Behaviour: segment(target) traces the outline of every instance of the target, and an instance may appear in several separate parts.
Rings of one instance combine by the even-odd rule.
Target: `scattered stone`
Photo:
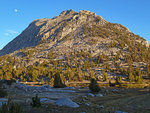
[[[103,95],[99,93],[99,94],[94,95],[97,97],[103,97]]]
[[[87,98],[87,96],[82,96],[83,98]]]
[[[62,99],[58,99],[56,102],[57,105],[60,106],[65,106],[75,108],[79,107],[79,105],[71,100],[72,99],[66,98],[60,98]]]
[[[95,95],[91,93],[88,93],[88,96],[95,97]]]
[[[81,113],[87,113],[85,112],[78,112]]]
[[[27,103],[31,103],[31,98],[30,100],[29,98],[24,101]]]
[[[43,103],[55,103],[56,101],[50,99],[44,98],[40,98],[40,102]]]
[[[105,108],[104,107],[103,105],[101,105],[97,107],[101,108]]]
[[[110,91],[115,92],[119,92],[119,90],[117,89],[113,89]]]
[[[38,91],[37,90],[33,90],[33,93],[38,93]]]
[[[82,101],[85,102],[86,101],[83,97]]]
[[[85,103],[85,105],[90,106],[92,104],[90,103]]]
[[[128,112],[117,111],[114,113],[126,113]]]
[[[77,103],[77,104],[82,105],[82,103],[78,102]]]

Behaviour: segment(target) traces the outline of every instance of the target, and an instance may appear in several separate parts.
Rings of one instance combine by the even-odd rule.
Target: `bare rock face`
[[[5,46],[0,52],[0,55],[3,55],[8,54],[14,51],[24,48],[28,47],[32,47],[38,45],[40,41],[42,42],[43,40],[52,39],[53,41],[57,41],[62,39],[64,37],[71,32],[73,32],[79,27],[86,22],[93,21],[96,19],[96,14],[88,11],[82,11],[79,13],[75,12],[72,10],[66,10],[68,11],[63,11],[59,16],[55,17],[52,19],[38,19],[33,21],[23,32],[12,41]],[[102,20],[104,21],[103,18]],[[92,17],[89,17],[90,16]]]
[[[110,50],[105,47],[110,44],[109,43],[113,41],[117,43],[116,38],[122,38],[118,36],[118,34],[122,34],[126,36],[127,37],[132,37],[128,40],[133,40],[137,38],[134,34],[130,32],[127,28],[119,24],[113,24],[105,20],[100,16],[99,16],[92,12],[84,10],[79,12],[79,13],[72,10],[67,10],[62,12],[59,16],[55,16],[54,18],[50,19],[39,19],[35,20],[18,36],[4,47],[0,52],[0,56],[7,54],[12,53],[17,50],[24,48],[31,47],[36,47],[41,44],[41,49],[45,50],[45,53],[41,53],[35,54],[38,56],[44,54],[50,50],[50,49],[61,55],[65,53],[79,51],[86,51],[91,53],[94,55],[104,52],[108,54],[109,54],[113,51],[114,53],[120,50],[118,49],[120,48],[114,48]],[[143,38],[138,38],[138,40],[134,40],[144,45],[149,46],[149,42],[148,44]]]

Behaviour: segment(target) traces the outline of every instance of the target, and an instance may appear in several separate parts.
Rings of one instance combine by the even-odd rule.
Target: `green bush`
[[[31,106],[34,107],[38,108],[42,106],[41,105],[40,99],[37,94],[35,95],[37,96],[33,97],[32,98]]]
[[[98,85],[96,80],[95,79],[91,79],[91,84],[90,82],[89,89],[93,92],[99,92],[100,91],[100,87]]]
[[[0,113],[23,113],[23,110],[21,105],[13,102],[13,100],[12,102],[10,98],[9,98],[7,103],[3,104],[0,110]]]

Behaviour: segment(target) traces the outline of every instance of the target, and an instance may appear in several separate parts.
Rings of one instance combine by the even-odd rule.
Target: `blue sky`
[[[150,42],[150,0],[1,0],[0,3],[0,49],[2,49],[6,44],[12,40],[24,30],[33,20],[43,18],[51,18],[58,15],[61,12],[68,9],[73,9],[73,10],[78,12],[81,10],[88,10],[96,13],[96,14],[101,16],[108,21],[121,24],[128,28],[129,28],[130,31],[143,37]]]

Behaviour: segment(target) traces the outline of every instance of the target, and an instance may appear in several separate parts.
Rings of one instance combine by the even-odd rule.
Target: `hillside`
[[[148,78],[150,73],[150,64],[149,66],[150,58],[150,52],[149,43],[143,38],[131,32],[127,28],[120,24],[116,24],[108,22],[101,17],[92,12],[83,10],[78,13],[72,10],[63,11],[59,16],[53,17],[55,18],[49,19],[39,19],[35,20],[18,36],[12,41],[5,46],[0,52],[0,75],[1,79],[5,78],[6,79],[14,78],[23,81],[39,81],[43,80],[48,83],[53,84],[53,78],[57,72],[59,72],[64,82],[69,81],[69,82],[76,81],[85,81],[91,78],[97,78],[97,80],[104,81],[108,82],[108,80],[114,79],[115,76],[125,77],[125,80],[129,80],[134,83],[137,82],[141,83],[143,78]]]

